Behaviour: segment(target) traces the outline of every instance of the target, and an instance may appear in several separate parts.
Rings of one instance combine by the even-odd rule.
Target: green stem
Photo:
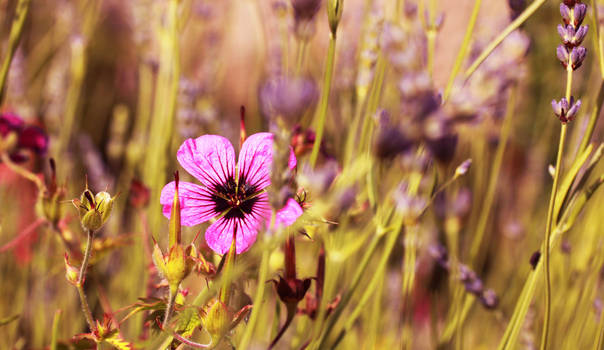
[[[96,327],[95,326],[93,317],[83,288],[83,284],[85,280],[85,276],[86,270],[88,266],[92,250],[93,234],[95,233],[91,230],[87,230],[87,242],[85,251],[76,286],[80,299],[83,312],[91,331],[94,331]]]
[[[10,66],[21,37],[25,20],[29,9],[30,0],[19,0],[17,4],[14,18],[11,26],[6,54],[0,67],[0,105],[1,105],[5,95],[5,91],[6,83]]]
[[[592,112],[591,112],[587,127],[584,133],[578,150],[577,155],[581,154],[587,147],[590,141],[592,136],[600,114],[604,100],[604,80],[602,80],[599,89],[598,94],[595,100]]]
[[[223,285],[220,290],[219,296],[220,300],[223,304],[228,305],[229,294],[229,290],[232,278],[233,265],[235,261],[236,251],[236,243],[237,225],[235,225],[231,245],[227,255],[224,267],[224,275],[226,279]]]
[[[57,350],[58,334],[58,328],[61,314],[61,310],[56,310],[53,320],[52,327],[51,339],[50,350]]]
[[[269,249],[263,249],[258,278],[258,286],[253,301],[253,306],[251,314],[240,343],[238,349],[244,350],[248,347],[261,311],[260,305],[264,297],[265,286],[268,273],[269,257]]]
[[[303,67],[307,50],[308,43],[307,40],[303,39],[299,39],[297,51],[296,65],[295,70],[295,75],[300,75],[301,72]]]
[[[464,79],[467,80],[495,49],[503,40],[523,23],[544,4],[548,0],[535,0],[511,23],[494,39],[489,44],[473,62],[471,66],[464,72]]]
[[[403,276],[402,287],[403,321],[403,325],[402,334],[404,335],[402,340],[403,344],[402,349],[411,349],[413,342],[412,322],[413,316],[413,293],[412,293],[415,282],[417,249],[419,230],[419,223],[415,222],[406,227],[406,233],[404,239],[404,262],[402,276]]]
[[[597,2],[596,0],[591,0],[591,7],[593,15],[592,18],[592,26],[594,29],[594,35],[592,36],[594,41],[594,45],[597,49],[596,52],[597,54],[601,77],[604,78],[604,50],[603,43],[601,39],[600,27],[599,20]]]
[[[311,168],[315,166],[318,156],[323,135],[328,103],[331,87],[335,59],[336,35],[330,35],[330,39],[325,73],[323,81],[323,85],[322,92],[319,104],[318,113],[316,120],[317,124],[316,131],[316,138],[313,147],[310,160]]]
[[[544,238],[545,245],[543,251],[544,255],[545,281],[545,311],[541,345],[540,349],[543,350],[547,349],[549,331],[551,314],[551,283],[550,260],[550,251],[547,246],[550,239],[552,229],[556,194],[557,194],[558,184],[561,172],[561,163],[564,150],[567,130],[567,124],[562,124],[556,161],[554,178],[548,208],[548,212],[546,224],[545,239]],[[573,71],[571,65],[567,69],[566,99],[570,102],[570,98],[572,82],[572,75]]]
[[[164,316],[163,323],[162,321],[162,326],[163,328],[167,328],[168,323],[171,317],[171,315],[173,311],[175,299],[178,291],[178,287],[175,288],[169,287],[168,302]]]
[[[467,54],[474,29],[475,24],[477,20],[478,14],[481,6],[482,0],[475,0],[474,5],[464,37],[462,44],[459,50],[452,70],[449,77],[446,87],[444,91],[443,100],[447,100],[450,94],[456,77],[465,59]]]
[[[346,322],[343,328],[338,335],[336,342],[339,342],[348,331],[354,324],[356,320],[365,308],[365,306],[372,296],[374,296],[374,292],[379,285],[379,284],[384,282],[384,275],[387,264],[388,261],[402,230],[402,219],[400,219],[394,230],[390,232],[379,261],[372,273],[372,277],[369,283],[366,287],[359,301],[350,315],[346,318]],[[325,342],[330,331],[335,323],[335,322],[329,322],[328,327],[321,337],[319,342],[318,349],[322,349],[326,347]],[[337,344],[333,344],[332,348],[335,348]]]
[[[512,86],[509,99],[507,105],[507,110],[503,122],[499,143],[496,150],[490,174],[485,197],[482,207],[474,238],[473,239],[470,251],[470,264],[476,269],[479,265],[478,257],[480,253],[490,213],[494,200],[497,187],[497,182],[503,160],[503,156],[510,133],[514,111],[516,92],[516,87]]]

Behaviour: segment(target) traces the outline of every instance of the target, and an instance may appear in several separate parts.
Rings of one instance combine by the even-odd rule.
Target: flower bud
[[[95,195],[87,188],[81,195],[80,199],[73,199],[72,202],[75,207],[78,210],[82,227],[87,230],[96,231],[100,229],[107,221],[111,213],[115,197],[111,197],[111,195],[104,191],[100,192]]]
[[[467,173],[472,163],[472,159],[468,159],[463,162],[456,168],[455,175],[457,176],[461,176]]]
[[[573,16],[574,18],[573,23],[575,27],[578,27],[583,21],[585,17],[587,9],[587,5],[586,5],[582,3],[576,3],[573,9]]]
[[[217,343],[230,329],[232,322],[232,318],[226,305],[218,300],[214,300],[207,310],[205,316],[202,317],[202,322],[203,328],[207,331],[211,338],[213,343]]]
[[[558,103],[555,99],[551,102],[554,113],[559,119],[563,124],[565,124],[573,120],[576,116],[581,105],[581,101],[579,100],[575,102],[573,97],[571,96],[570,102],[563,97]]]
[[[573,70],[575,70],[579,68],[586,57],[587,51],[585,47],[580,46],[578,47],[573,47],[572,51],[571,51],[569,59],[569,63],[571,66]]]
[[[557,47],[556,54],[558,59],[565,69],[568,65],[569,57],[569,54],[566,47],[564,45],[560,45]]]
[[[64,260],[66,272],[65,275],[68,282],[73,285],[76,286],[78,285],[79,275],[79,271],[76,267],[72,266],[69,262],[69,257],[66,252],[64,255]]]
[[[562,3],[560,5],[560,13],[564,23],[568,25],[569,24],[571,20],[570,9],[566,4]]]
[[[344,0],[327,0],[327,8],[328,20],[332,36],[336,37],[336,31],[342,15],[343,5]]]

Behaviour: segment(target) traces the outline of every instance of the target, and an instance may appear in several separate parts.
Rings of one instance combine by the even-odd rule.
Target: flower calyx
[[[86,230],[94,232],[98,230],[108,221],[113,207],[113,203],[116,197],[112,197],[108,192],[102,191],[95,194],[86,186],[86,188],[79,198],[81,199],[73,199],[72,202],[78,211],[82,227]]]
[[[178,191],[179,177],[177,171],[174,175],[175,181],[175,189],[172,210],[169,225],[169,251],[167,255],[164,255],[158,243],[154,240],[154,247],[152,255],[153,261],[162,277],[166,279],[171,291],[175,294],[178,290],[180,284],[188,275],[196,265],[198,254],[197,250],[193,244],[191,244],[185,248],[181,243],[181,229],[180,204]]]
[[[243,320],[252,309],[252,305],[247,305],[235,312],[229,309],[229,307],[218,299],[214,299],[207,304],[204,314],[201,317],[201,322],[203,327],[209,334],[212,340],[212,344],[217,344],[232,330]]]

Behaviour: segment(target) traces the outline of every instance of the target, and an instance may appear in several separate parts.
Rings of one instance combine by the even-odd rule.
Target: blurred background
[[[60,218],[49,226],[35,185],[0,163],[0,349],[43,349],[50,345],[56,309],[62,310],[57,336],[65,348],[73,347],[71,336],[87,331],[74,290],[64,279],[63,251],[78,252],[85,239],[69,199],[79,197],[85,186],[118,195],[110,222],[99,234],[87,290],[96,315],[122,312],[140,297],[156,296],[149,255],[151,236],[166,244],[167,221],[160,212],[159,193],[178,165],[174,154],[185,139],[219,133],[238,145],[240,106],[246,106],[245,125],[248,135],[260,131],[283,132],[298,156],[298,189],[305,189],[317,211],[305,219],[305,230],[314,240],[299,238],[299,275],[314,276],[319,245],[325,245],[333,273],[326,299],[344,294],[358,261],[375,230],[383,206],[407,213],[413,206],[401,186],[419,173],[421,198],[429,208],[421,218],[415,243],[399,238],[368,304],[350,323],[336,323],[347,330],[338,348],[380,349],[398,345],[409,317],[414,335],[411,348],[494,349],[514,322],[518,349],[536,349],[542,325],[542,276],[538,278],[521,320],[512,318],[523,288],[534,272],[529,260],[542,243],[551,179],[547,166],[555,162],[559,125],[549,103],[564,96],[565,72],[557,58],[559,2],[547,1],[517,30],[510,34],[466,82],[464,72],[485,48],[528,4],[521,0],[484,0],[458,75],[451,76],[475,2],[471,0],[379,1],[346,0],[337,32],[334,72],[319,160],[314,172],[307,165],[316,132],[330,37],[325,1],[301,0],[227,1],[177,0],[31,1],[19,44],[12,59],[0,107],[0,113],[19,116],[26,124],[40,127],[49,139],[45,155],[31,155],[20,165],[52,182],[48,158],[54,158],[58,184],[65,187]],[[596,192],[554,248],[552,349],[591,348],[599,332],[602,307],[602,193]],[[603,169],[596,151],[602,139],[600,123],[596,123],[586,163],[575,163],[587,146],[582,143],[589,121],[598,116],[602,102],[597,23],[592,0],[588,6],[587,59],[573,77],[572,93],[583,101],[577,120],[571,124],[563,169],[577,168],[561,213]],[[263,349],[275,333],[280,317],[273,305],[278,299],[271,290],[253,346]],[[0,57],[5,57],[18,0],[0,0]],[[147,349],[147,325],[140,313],[120,326],[125,337]],[[311,321],[299,321],[292,326],[280,348],[300,348]],[[447,271],[456,263],[466,263],[485,288],[473,292],[464,279]],[[257,263],[252,251],[244,293],[254,295]],[[400,291],[405,268],[410,262],[415,272],[410,289]],[[271,258],[271,279],[283,266],[278,251]],[[465,159],[472,159],[471,169],[461,177],[453,175]],[[205,286],[191,277],[188,288],[194,294]],[[400,311],[410,294],[414,305],[410,315]],[[189,242],[201,228],[185,228],[185,242]],[[496,293],[497,306],[488,304],[486,288]],[[386,246],[380,254],[371,255],[370,266],[377,266]],[[362,299],[362,294],[352,294],[349,310]],[[366,151],[371,156],[364,164],[353,163]],[[439,246],[447,250],[452,262],[445,264]],[[318,217],[341,225],[320,226]],[[406,260],[410,249],[417,250],[415,260]],[[461,293],[456,280],[466,284]],[[307,11],[318,2],[317,12]]]

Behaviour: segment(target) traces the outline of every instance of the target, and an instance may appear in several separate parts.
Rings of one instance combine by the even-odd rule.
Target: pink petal
[[[218,185],[224,185],[228,179],[234,177],[235,161],[235,153],[232,145],[229,140],[221,136],[215,135],[204,135],[194,139],[188,139],[182,144],[177,153],[177,158],[183,168],[206,186],[212,188]]]
[[[189,182],[179,181],[179,198],[181,210],[181,224],[185,226],[194,226],[209,220],[219,214],[214,209],[215,204],[211,199],[211,193],[209,189]],[[170,219],[175,187],[173,181],[164,186],[161,193],[160,202],[163,206],[163,214]]]
[[[290,154],[288,162],[288,166],[290,169],[294,169],[297,165],[297,160],[294,152],[292,147],[290,145]]]
[[[259,190],[263,189],[270,185],[270,172],[272,167],[273,153],[273,135],[270,133],[256,133],[247,138],[243,144],[239,156],[238,164],[239,170],[239,178],[244,178],[246,183],[255,186]]]
[[[230,248],[235,227],[237,225],[236,253],[240,254],[246,251],[256,240],[258,230],[259,222],[255,220],[246,218],[246,219],[231,218],[229,219],[223,217],[219,219],[208,228],[205,233],[205,238],[208,245],[212,250],[219,254],[224,254],[228,252]]]
[[[285,206],[279,210],[276,214],[275,223],[276,228],[282,227],[286,227],[291,225],[302,215],[303,211],[297,201],[291,198],[287,202]]]

